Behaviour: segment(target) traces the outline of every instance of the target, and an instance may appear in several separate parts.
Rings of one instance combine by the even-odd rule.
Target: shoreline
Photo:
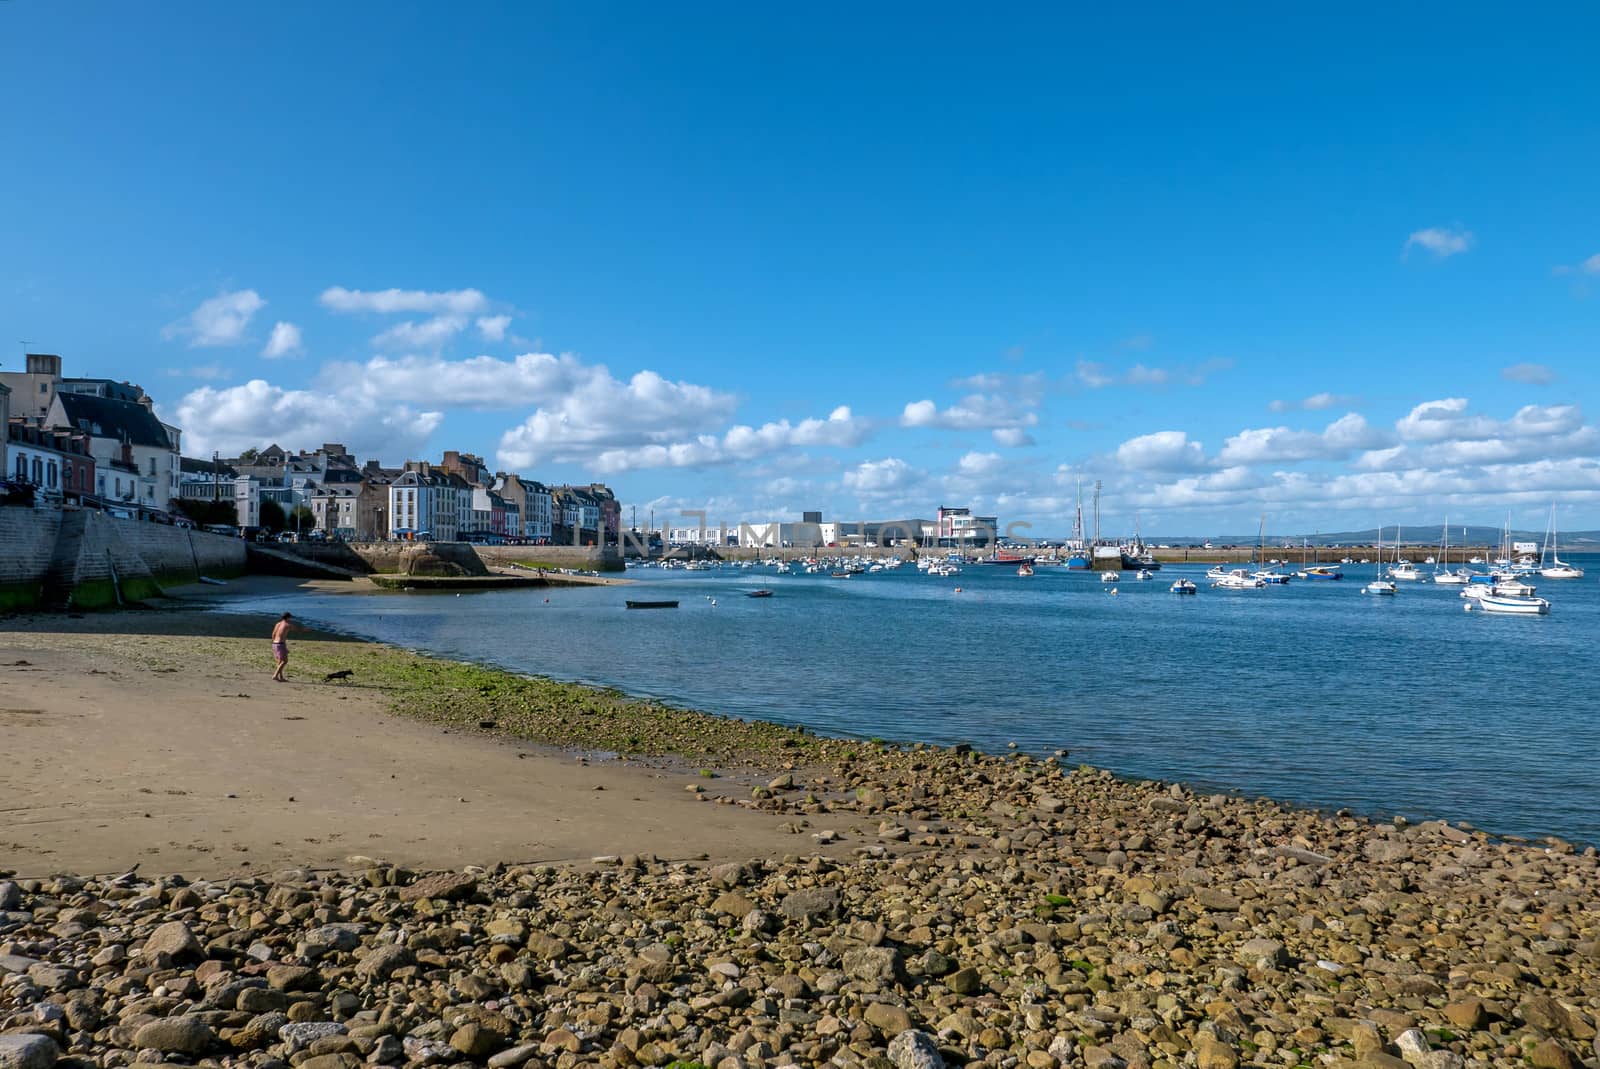
[[[600,681],[526,673],[490,662],[398,646],[352,631],[336,630],[331,633],[385,648],[415,653],[446,663],[502,673],[514,678],[546,682],[561,687],[574,687],[689,717],[704,718],[711,725],[733,723],[760,724],[811,739],[857,746],[886,742],[897,748],[947,749],[952,745],[968,746],[987,756],[1005,758],[1024,753],[1039,759],[1055,754],[1065,757],[1077,753],[1076,749],[1045,746],[1022,748],[1011,742],[1007,748],[962,742],[956,744],[864,734],[827,734],[804,724],[711,712],[644,692],[628,691]],[[1264,801],[1334,819],[1350,816],[1380,824],[1395,820],[1442,823],[1487,835],[1493,841],[1529,845],[1572,845],[1581,849],[1600,844],[1581,837],[1570,838],[1549,830],[1499,831],[1482,820],[1470,821],[1443,812],[1405,813],[1388,805],[1330,802],[1320,804],[1284,798],[1268,792],[1251,791],[1233,783],[1187,774],[1159,778],[1119,771],[1074,757],[1066,765],[1092,767],[1133,783],[1177,784],[1198,794],[1220,794],[1242,801]],[[265,576],[235,581],[229,590],[198,585],[179,588],[168,596],[181,602],[213,604],[238,597],[280,593],[289,596],[301,591],[347,594],[384,594],[393,592],[366,588],[354,589],[348,582],[321,580],[295,580]],[[585,748],[583,739],[546,742],[557,747]],[[603,579],[594,585],[622,585],[633,580]],[[610,742],[627,742],[614,737]]]
[[[267,684],[266,618],[180,607],[80,617],[32,617],[0,636],[7,752],[0,783],[37,809],[0,830],[0,872],[32,857],[24,876],[0,882],[0,1045],[33,1044],[42,1067],[62,1052],[102,1069],[131,1065],[150,1050],[264,1069],[475,1063],[502,1069],[625,1069],[688,1062],[714,1069],[982,1065],[1002,1069],[1237,1069],[1241,1066],[1457,1069],[1472,1063],[1562,1069],[1592,1064],[1600,986],[1600,855],[1564,843],[1526,846],[1441,822],[1387,824],[1072,767],[1058,759],[832,739],[774,724],[726,719],[323,633],[291,639],[291,679],[351,667],[351,681]],[[66,865],[99,849],[113,865]]]

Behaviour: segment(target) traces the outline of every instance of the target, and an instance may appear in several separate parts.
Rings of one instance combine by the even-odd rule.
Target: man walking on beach
[[[292,621],[292,613],[284,612],[273,628],[271,640],[273,654],[276,665],[272,680],[279,682],[286,682],[284,674],[288,660],[287,634],[291,631],[303,631],[307,629]]]

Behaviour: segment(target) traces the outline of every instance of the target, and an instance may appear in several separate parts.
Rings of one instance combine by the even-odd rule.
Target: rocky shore
[[[793,814],[795,854],[712,866],[629,855],[573,866],[412,873],[368,859],[348,873],[285,872],[225,880],[63,877],[0,883],[0,1068],[161,1063],[308,1067],[461,1063],[536,1067],[698,1065],[726,1069],[833,1064],[918,1068],[971,1062],[1028,1068],[1364,1064],[1392,1069],[1451,1069],[1468,1061],[1562,1069],[1593,1062],[1600,970],[1594,851],[1504,844],[1442,823],[1396,828],[1187,791],[1034,760],[887,748],[823,769],[782,771],[745,802]],[[849,861],[807,856],[808,844],[864,823],[870,827]]]
[[[463,667],[460,679],[408,697],[413,715],[615,748],[620,739],[641,753],[721,756],[721,774],[681,773],[683,796],[707,808],[739,807],[780,819],[790,848],[726,864],[631,854],[560,866],[507,865],[427,872],[353,856],[341,872],[298,869],[209,880],[147,874],[0,879],[0,1069],[178,1064],[343,1069],[357,1065],[753,1069],[811,1066],[1157,1069],[1368,1065],[1385,1069],[1455,1069],[1466,1062],[1551,1069],[1597,1066],[1595,1017],[1600,1010],[1600,858],[1559,841],[1516,844],[1448,823],[1376,823],[1155,783],[1133,783],[1053,757],[849,742],[663,709],[580,688],[529,691],[538,681],[488,680]],[[388,650],[420,678],[453,671]]]

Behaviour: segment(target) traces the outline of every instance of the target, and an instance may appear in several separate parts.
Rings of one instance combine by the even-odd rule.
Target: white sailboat
[[[1557,537],[1555,526],[1555,506],[1553,503],[1544,546],[1541,555],[1539,573],[1542,577],[1552,579],[1573,579],[1582,578],[1585,574],[1583,570],[1560,560],[1556,546]]]
[[[1373,580],[1368,583],[1363,589],[1363,594],[1386,596],[1394,596],[1397,592],[1397,586],[1393,580],[1383,578],[1382,529],[1380,525],[1377,540],[1377,572]],[[1397,547],[1398,545],[1398,526],[1397,528]]]
[[[1473,574],[1470,570],[1464,567],[1453,572],[1449,570],[1448,541],[1448,517],[1446,516],[1442,533],[1441,548],[1439,558],[1440,564],[1433,576],[1433,583],[1440,585],[1465,585],[1469,583]]]
[[[1395,561],[1388,574],[1391,580],[1412,582],[1421,581],[1423,577],[1421,573],[1411,561],[1400,559],[1401,543],[1401,529],[1397,524],[1397,529],[1395,549]],[[1379,557],[1381,562],[1381,551]]]

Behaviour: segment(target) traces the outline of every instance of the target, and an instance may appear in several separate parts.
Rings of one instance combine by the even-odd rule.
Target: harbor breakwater
[[[82,510],[42,510],[26,507],[0,507],[0,611],[24,611],[42,608],[105,608],[158,595],[164,586],[195,582],[200,576],[231,577],[246,571],[245,547],[241,540],[178,527],[120,519],[101,512]]]

